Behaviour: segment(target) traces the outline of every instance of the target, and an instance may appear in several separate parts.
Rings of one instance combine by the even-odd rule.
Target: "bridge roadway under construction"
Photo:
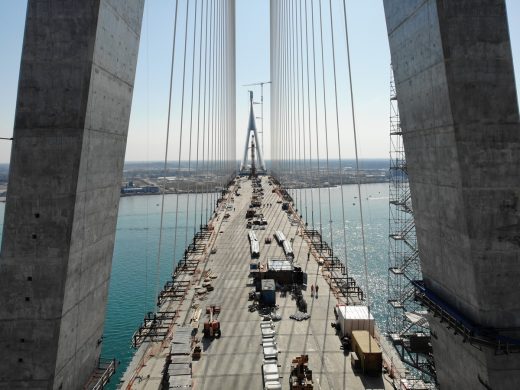
[[[163,337],[153,337],[154,331],[143,329],[142,337],[147,340],[142,342],[119,384],[121,389],[161,389],[171,341],[180,325],[199,329],[194,338],[202,350],[200,359],[192,360],[190,354],[192,389],[263,389],[262,363],[263,359],[260,323],[262,319],[258,312],[250,312],[248,297],[253,285],[249,270],[251,259],[245,215],[249,207],[252,193],[252,181],[242,177],[234,185],[220,204],[211,223],[212,233],[206,238],[203,253],[188,255],[187,268],[178,267],[176,277],[179,281],[179,293],[163,299],[159,312],[175,314],[162,322],[168,328]],[[385,366],[393,371],[393,380],[387,373],[374,377],[352,372],[350,356],[342,351],[340,340],[331,324],[334,320],[334,306],[345,301],[336,288],[331,288],[328,283],[330,272],[318,263],[318,254],[314,249],[308,261],[309,242],[302,229],[302,221],[293,210],[283,211],[280,203],[281,193],[272,191],[276,185],[269,185],[267,177],[262,177],[262,183],[265,193],[261,211],[268,223],[265,230],[254,230],[260,244],[260,263],[270,258],[284,258],[282,247],[273,239],[269,245],[263,241],[280,229],[288,239],[293,239],[294,264],[300,266],[307,273],[308,285],[302,294],[307,302],[310,319],[299,322],[288,318],[298,310],[289,292],[284,298],[276,291],[277,312],[282,316],[281,321],[274,322],[278,346],[278,366],[282,388],[289,388],[291,361],[302,354],[309,355],[308,367],[312,370],[315,389],[392,389],[392,380],[396,381],[403,372],[403,366],[392,366],[400,359],[384,354],[392,349],[381,340]],[[220,338],[211,340],[202,337],[202,328],[206,316],[205,307],[213,304],[220,306],[219,320],[222,334]],[[213,291],[200,295],[201,285],[210,276]],[[319,286],[319,297],[311,298],[310,284]],[[188,348],[191,352],[194,346],[191,342]],[[237,188],[240,196],[234,195]]]

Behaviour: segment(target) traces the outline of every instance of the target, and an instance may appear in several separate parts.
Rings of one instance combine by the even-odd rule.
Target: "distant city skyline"
[[[353,81],[356,103],[356,113],[359,136],[360,158],[387,158],[389,149],[389,91],[390,59],[382,0],[356,1],[347,1],[349,13],[349,30],[351,45]],[[126,161],[154,161],[163,159],[166,121],[168,81],[174,6],[174,2],[170,0],[146,0],[145,8],[126,155]],[[237,103],[236,125],[237,129],[236,146],[236,160],[240,159],[246,132],[248,112],[248,97],[246,84],[269,81],[269,0],[236,0],[236,67]],[[26,8],[26,0],[3,0],[0,16],[0,46],[4,53],[0,66],[0,137],[10,137],[12,133]],[[512,22],[520,20],[520,1],[506,0],[515,70],[517,93],[520,88],[520,24]],[[265,142],[264,148],[266,159],[270,160],[269,135],[269,99],[270,86],[264,86]],[[0,141],[0,163],[8,163],[10,158],[11,141]],[[260,100],[260,87],[254,88],[255,100]],[[256,116],[260,117],[260,106],[256,105]],[[261,129],[261,120],[257,124]],[[347,154],[344,158],[353,157]]]

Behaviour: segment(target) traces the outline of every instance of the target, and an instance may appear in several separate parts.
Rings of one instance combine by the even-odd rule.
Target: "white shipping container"
[[[340,328],[342,337],[345,336],[351,337],[352,330],[367,330],[373,337],[375,324],[373,315],[368,313],[368,306],[340,306],[337,308],[338,316],[338,321]]]

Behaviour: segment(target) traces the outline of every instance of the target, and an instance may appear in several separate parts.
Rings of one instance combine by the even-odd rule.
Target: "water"
[[[360,211],[358,189],[357,185],[346,185],[339,187],[321,189],[291,190],[294,201],[298,198],[298,203],[307,204],[307,208],[301,206],[299,211],[308,222],[308,226],[312,227],[312,214],[314,214],[314,228],[320,231],[320,203],[321,205],[321,227],[323,239],[333,246],[335,255],[344,261],[345,257],[345,242],[342,222],[343,218],[343,209],[345,215],[346,255],[349,274],[355,278],[357,282],[368,296],[372,312],[382,330],[385,326],[386,314],[388,263],[388,233],[389,225],[388,220],[389,212],[388,183],[377,183],[361,185],[361,198],[363,210],[364,227],[368,276],[368,290],[366,287]],[[329,209],[329,190],[331,207]],[[314,199],[314,208],[310,207]]]
[[[163,236],[159,277],[156,272],[159,234],[161,196],[142,196],[121,198],[118,219],[103,343],[103,357],[110,358],[115,357],[122,363],[108,388],[113,390],[132,357],[131,338],[147,311],[154,310],[157,281],[160,289],[170,277],[175,261],[182,257],[186,238],[190,242],[194,231],[194,205],[195,195],[187,195],[178,195],[178,204],[176,195],[166,195]],[[372,311],[379,325],[383,330],[386,313],[386,303],[388,236],[388,183],[362,185],[361,199],[363,204],[369,283],[368,290]],[[335,253],[343,260],[344,255],[341,196],[341,187],[330,188],[331,209],[329,209],[329,189],[292,190],[293,198],[304,200],[307,193],[307,209],[301,207],[301,212],[311,226],[311,193],[314,200],[314,215],[315,229],[320,230],[320,208],[318,204],[319,192],[321,193],[321,217],[323,238],[334,246]],[[347,257],[350,272],[366,292],[357,185],[344,185],[343,190],[347,239]],[[178,206],[177,250],[173,254],[175,212]],[[0,220],[3,226],[4,204],[0,204]],[[188,205],[189,220],[186,224],[186,209]],[[332,231],[329,222],[329,210],[332,217]],[[198,208],[200,213],[200,194]]]
[[[132,335],[141,323],[146,313],[154,310],[156,302],[155,297],[166,281],[170,279],[174,266],[183,255],[186,242],[190,243],[195,232],[194,227],[200,224],[201,198],[206,209],[206,195],[188,195],[165,195],[165,210],[163,220],[163,232],[160,261],[158,264],[158,253],[161,207],[161,195],[127,197],[121,198],[119,210],[108,303],[107,308],[102,356],[106,358],[116,358],[121,364],[107,389],[113,389],[126,369],[135,351],[131,346]],[[174,254],[175,228],[177,224],[177,246]],[[194,218],[196,198],[197,200],[197,222]]]

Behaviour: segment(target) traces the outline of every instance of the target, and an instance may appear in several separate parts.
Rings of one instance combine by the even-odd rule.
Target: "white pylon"
[[[248,150],[250,143],[251,133],[252,131],[254,136],[255,142],[256,154],[259,162],[259,166],[261,170],[265,171],[265,166],[262,154],[262,149],[260,145],[260,140],[258,136],[256,125],[255,117],[253,107],[253,92],[249,90],[250,94],[250,113],[248,127],[243,156],[240,167],[240,172],[242,172],[247,168]]]

